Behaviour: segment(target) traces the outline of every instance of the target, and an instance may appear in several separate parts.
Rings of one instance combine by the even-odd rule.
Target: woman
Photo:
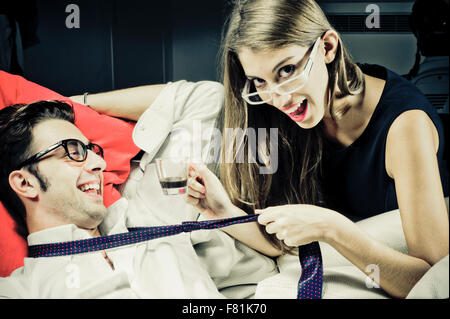
[[[187,202],[197,207],[206,218],[222,218],[242,215],[254,211],[261,214],[257,222],[266,229],[262,233],[256,224],[237,225],[225,228],[230,235],[267,255],[276,256],[289,251],[294,247],[317,241],[327,242],[364,272],[368,264],[376,264],[380,270],[380,286],[393,297],[404,297],[430,267],[448,254],[448,216],[444,196],[448,196],[447,173],[443,159],[443,129],[435,110],[416,88],[393,72],[376,65],[357,65],[353,63],[338,34],[329,23],[319,6],[312,0],[249,0],[237,2],[230,17],[223,47],[223,77],[225,92],[224,128],[276,127],[280,129],[281,137],[278,173],[265,176],[258,173],[258,167],[271,164],[250,161],[225,163],[223,156],[220,173],[223,185],[205,166],[194,165],[190,173]],[[355,221],[382,213],[399,207],[409,254],[400,253],[377,241],[358,228]],[[222,155],[248,147],[248,138],[230,143],[224,135]]]

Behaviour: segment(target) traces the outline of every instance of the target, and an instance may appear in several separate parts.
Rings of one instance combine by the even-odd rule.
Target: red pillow
[[[104,156],[107,166],[104,172],[104,202],[107,207],[120,198],[120,194],[113,186],[124,183],[130,172],[130,160],[139,152],[139,148],[135,145],[132,139],[132,133],[135,123],[100,114],[88,107],[71,101],[70,99],[48,89],[26,80],[19,76],[0,71],[0,109],[10,105],[21,103],[30,103],[40,100],[58,100],[68,102],[74,106],[75,124],[86,137],[92,142],[100,145],[104,150]],[[0,203],[0,277],[9,276],[12,271],[23,265],[23,260],[27,255],[27,243],[15,230],[15,222],[9,214]]]

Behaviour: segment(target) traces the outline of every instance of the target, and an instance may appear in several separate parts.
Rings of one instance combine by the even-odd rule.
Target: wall
[[[356,62],[380,64],[400,74],[407,74],[414,64],[415,60],[416,46],[416,39],[409,27],[409,17],[414,0],[394,1],[366,1],[362,0],[356,1],[325,1],[321,0],[320,4],[327,16],[342,17],[346,17],[343,21],[348,20],[347,24],[341,23],[334,26],[341,32],[341,36],[345,45]],[[379,11],[379,23],[378,28],[368,28],[366,24],[366,19],[370,14],[374,12],[371,6],[375,6]],[[354,19],[360,17],[362,19]]]
[[[193,81],[204,80],[218,80],[217,71],[221,32],[225,14],[225,0],[198,0],[182,1],[178,0],[156,1],[126,0],[76,0],[69,1],[37,0],[39,19],[38,35],[42,43],[25,50],[25,76],[31,80],[53,89],[65,95],[78,94],[85,91],[98,92],[151,83],[159,83],[184,79]],[[346,32],[341,35],[355,61],[382,64],[401,74],[407,73],[414,63],[415,49],[415,37],[410,33],[364,33]],[[318,2],[326,12],[351,12],[366,15],[365,8],[372,1],[339,1],[323,0]],[[81,21],[80,29],[68,29],[65,25],[65,19],[69,14],[64,11],[69,3],[75,3],[80,7]],[[381,13],[410,10],[413,1],[377,1],[381,8]]]
[[[223,19],[222,5],[221,1],[196,0],[183,2],[174,0],[162,2],[134,0],[87,0],[65,1],[37,0],[39,18],[38,35],[40,43],[25,50],[25,77],[40,84],[66,95],[77,94],[88,91],[92,93],[141,85],[185,79],[193,81],[217,79],[216,59],[220,41],[220,32]],[[71,3],[77,4],[80,10],[80,28],[67,28],[65,22],[70,13],[65,12],[66,8]]]

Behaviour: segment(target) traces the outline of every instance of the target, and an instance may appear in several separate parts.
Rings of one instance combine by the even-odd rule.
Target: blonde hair
[[[225,94],[225,105],[223,117],[223,128],[241,128],[245,131],[249,126],[249,111],[245,102],[241,97],[241,92],[246,80],[245,74],[238,58],[238,52],[243,48],[258,51],[272,50],[295,44],[309,48],[317,38],[333,28],[317,3],[312,0],[242,0],[236,2],[226,24],[227,28],[222,45],[221,68]],[[301,170],[296,181],[293,176],[286,184],[285,204],[301,203],[312,204],[320,204],[323,200],[320,190],[320,165],[322,157],[322,148],[323,134],[321,124],[308,130],[298,130],[295,134],[301,134],[301,144],[282,133],[280,148],[284,148],[293,163],[300,161]],[[245,163],[225,163],[224,156],[228,151],[237,154],[237,150],[248,147],[246,135],[240,141],[230,142],[223,136],[222,144],[223,148],[220,175],[225,188],[234,204],[249,212],[253,209],[265,208],[272,188],[272,175],[259,175],[259,164],[250,163],[247,157]],[[329,75],[328,92],[328,102],[332,118],[343,116],[349,109],[333,110],[334,96],[338,93],[340,97],[361,92],[364,88],[364,76],[359,67],[353,62],[339,37],[339,41],[335,59],[327,65]],[[289,249],[272,236],[268,237],[275,246],[284,250]],[[338,92],[334,92],[337,86]]]

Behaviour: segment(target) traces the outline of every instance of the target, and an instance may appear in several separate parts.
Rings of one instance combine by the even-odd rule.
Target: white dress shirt
[[[156,239],[141,243],[106,250],[107,256],[113,262],[114,270],[100,252],[96,252],[60,257],[25,258],[23,266],[12,273],[10,277],[0,279],[0,298],[221,298],[225,297],[248,298],[253,296],[258,282],[278,272],[274,261],[232,238],[220,230],[207,230]],[[164,196],[157,177],[154,162],[155,158],[176,156],[181,151],[195,161],[206,161],[215,122],[224,100],[223,86],[219,83],[206,81],[193,83],[184,81],[178,81],[167,85],[139,119],[133,133],[133,140],[145,153],[139,164],[135,164],[126,183],[121,188],[123,198],[108,208],[108,213],[100,227],[101,234],[105,235],[126,232],[128,227],[139,226],[155,226],[177,224],[189,220],[197,220],[200,214],[191,206],[185,203],[183,196]],[[65,225],[30,234],[28,238],[29,245],[59,242],[89,238],[90,234],[74,225]],[[220,144],[220,140],[212,140],[216,144]]]
[[[157,157],[169,157],[180,152],[189,153],[194,161],[202,161],[207,164],[220,158],[221,133],[214,129],[217,116],[223,106],[224,96],[223,86],[219,83],[207,81],[193,83],[184,81],[179,81],[168,85],[140,118],[133,133],[134,143],[146,152],[139,165],[132,169],[129,177],[122,190],[122,195],[128,199],[130,208],[128,214],[127,225],[131,227],[144,225],[153,226],[168,224],[177,224],[185,221],[202,219],[199,213],[193,206],[187,204],[182,196],[164,196],[158,181],[154,161]],[[191,242],[202,264],[222,294],[229,298],[254,298],[258,282],[278,273],[278,269],[274,260],[262,254],[233,238],[219,228],[215,230],[201,230],[190,233]]]
[[[24,266],[13,272],[10,277],[0,279],[0,297],[5,298],[223,298],[208,274],[201,265],[193,248],[188,234],[184,233],[178,235],[156,239],[136,244],[109,249],[105,252],[115,268],[112,268],[100,251],[75,255],[56,257],[25,258]],[[91,238],[88,232],[72,224],[52,228],[30,234],[28,238],[28,245],[34,245]],[[109,235],[126,232],[125,219],[129,203],[123,198],[110,207],[106,217],[100,226],[101,235]]]
[[[137,244],[107,250],[108,257],[114,265],[114,270],[100,252],[95,252],[61,257],[25,258],[23,267],[19,268],[6,278],[0,278],[0,297],[7,298],[223,298],[197,256],[187,233],[153,240]],[[146,152],[139,167],[131,174],[129,183],[124,190],[124,197],[109,208],[108,213],[100,228],[102,236],[127,231],[127,226],[153,226],[180,223],[193,215],[197,216],[181,197],[164,196],[157,180],[153,164],[149,164],[156,156],[167,156],[182,143],[186,146],[186,142],[173,137],[177,135],[194,136],[190,144],[197,144],[194,130],[200,127],[212,127],[219,111],[223,104],[223,88],[218,82],[200,82],[194,83],[179,81],[167,85],[141,117],[136,125],[133,136],[134,142]],[[91,237],[87,232],[73,225],[64,225],[28,235],[28,244],[33,245],[84,239]],[[147,183],[140,184],[142,193],[137,194],[132,188],[136,186],[137,175],[143,176],[145,169]],[[208,145],[208,137],[204,134],[201,147]]]

